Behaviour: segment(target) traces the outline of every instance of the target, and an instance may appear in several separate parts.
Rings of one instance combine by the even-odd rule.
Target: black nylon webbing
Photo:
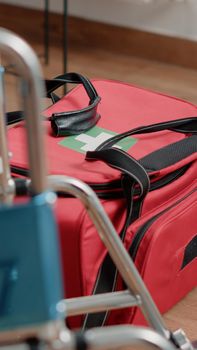
[[[155,132],[157,132],[170,129],[170,130],[178,132],[187,134],[190,133],[197,133],[197,117],[189,117],[191,118],[178,119],[170,121],[148,125],[138,127],[114,136],[108,140],[107,140],[97,147],[96,151],[104,150],[113,146],[118,142],[123,139],[131,135],[144,134]]]
[[[94,295],[103,293],[112,292],[115,290],[117,281],[118,271],[110,255],[107,254],[102,264],[98,274],[95,287],[93,293]],[[142,202],[140,200],[133,203],[134,186],[131,187],[130,179],[125,179],[125,183],[128,188],[126,198],[127,196],[127,211],[126,220],[120,233],[120,237],[122,241],[124,241],[127,230],[130,224],[138,218],[141,207]],[[103,326],[108,315],[108,311],[103,311],[105,312],[86,314],[83,325],[83,330],[90,328],[95,327]]]
[[[94,156],[98,159],[102,160],[112,167],[122,171],[123,175],[122,180],[122,187],[125,195],[127,212],[126,219],[120,234],[121,241],[124,241],[127,230],[129,226],[139,215],[142,202],[149,190],[150,183],[149,178],[145,170],[138,162],[121,150],[117,149],[110,149],[98,152],[91,152],[91,158],[93,161]],[[98,274],[93,294],[107,293],[115,290],[118,270],[108,252],[105,258]],[[83,325],[83,329],[102,326],[104,323],[108,313],[106,312],[107,311],[93,314],[86,314]],[[133,200],[136,182],[141,189],[139,198],[134,203]],[[88,158],[88,152],[87,154],[87,160]]]
[[[189,243],[186,247],[185,250],[182,264],[181,269],[181,270],[197,257],[197,234]]]
[[[150,170],[148,171],[153,171],[160,170],[167,167],[172,165],[186,158],[197,151],[197,135],[193,135],[189,137],[187,137],[179,141],[166,146],[158,150],[151,153],[144,157],[139,160],[139,163],[142,164],[144,168]]]

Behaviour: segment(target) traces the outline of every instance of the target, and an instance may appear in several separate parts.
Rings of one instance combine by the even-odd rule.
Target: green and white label
[[[100,145],[105,141],[109,139],[115,135],[117,135],[117,133],[108,130],[95,126],[94,127],[87,131],[87,132],[77,135],[65,137],[62,141],[59,142],[59,145],[69,148],[81,153],[85,153],[88,151],[93,151]],[[134,145],[137,141],[138,140],[132,137],[127,137],[120,141],[115,145],[113,146],[123,150],[126,151]]]

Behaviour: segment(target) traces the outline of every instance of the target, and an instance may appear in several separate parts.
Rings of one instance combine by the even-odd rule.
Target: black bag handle
[[[149,177],[144,167],[136,160],[131,156],[122,150],[117,148],[111,148],[98,151],[88,151],[86,154],[86,160],[100,160],[104,162],[111,167],[121,171],[123,174],[127,175],[139,185],[140,190],[139,197],[143,200],[148,192],[150,188],[150,182]]]
[[[169,121],[138,127],[114,136],[111,138],[107,140],[97,147],[96,151],[100,151],[101,150],[112,147],[115,144],[124,138],[132,135],[143,134],[154,132],[156,132],[170,129],[176,132],[185,133],[190,133],[194,134],[197,133],[197,117],[190,117],[188,118],[180,119]]]
[[[55,136],[62,136],[73,135],[81,133],[89,129],[95,125],[98,121],[100,117],[97,112],[98,103],[100,102],[100,98],[97,93],[93,85],[88,78],[85,77],[78,73],[67,73],[60,75],[56,77],[52,80],[45,80],[46,89],[47,93],[47,97],[51,97],[53,101],[57,102],[58,96],[54,95],[54,91],[60,87],[68,83],[78,84],[82,84],[84,87],[90,100],[89,101],[89,105],[83,109],[58,113],[54,113],[49,119],[51,121],[51,125],[53,132]]]
[[[90,99],[90,105],[97,97],[98,99],[98,94],[90,80],[86,77],[78,73],[72,72],[71,73],[67,73],[58,76],[53,79],[46,79],[45,81],[45,85],[47,94],[46,94],[48,98],[51,98],[51,94],[57,89],[62,86],[63,86],[68,83],[77,84],[83,84],[84,87]]]
[[[156,171],[161,170],[175,164],[197,152],[197,135],[192,135],[187,137],[163,147],[150,153],[142,158],[138,160],[148,172],[152,172]]]
[[[99,103],[101,99],[93,85],[89,79],[85,77],[78,73],[67,73],[58,76],[51,80],[45,80],[46,92],[46,96],[52,99],[53,103],[54,103],[60,100],[58,96],[54,94],[54,91],[60,87],[68,83],[82,84],[89,98],[89,102],[88,106],[79,110],[62,112],[63,113],[55,113],[49,118],[53,132],[55,136],[65,136],[77,134],[84,132],[94,126],[99,120],[100,116],[97,112],[97,108]],[[18,111],[14,112],[7,112],[7,124],[10,125],[24,119],[23,111]]]
[[[126,218],[120,233],[121,240],[124,241],[127,230],[130,224],[139,216],[144,199],[148,192],[150,187],[150,182],[148,174],[142,165],[132,157],[123,151],[117,148],[112,148],[99,151],[87,152],[86,157],[87,160],[101,160],[103,161],[113,168],[120,170],[122,173],[122,181],[121,181],[126,203]],[[111,292],[115,290],[118,273],[117,269],[108,253],[105,258],[101,267],[100,268],[94,289],[93,294],[97,294]],[[102,326],[106,319],[108,313],[107,311],[94,314],[87,314],[84,320],[83,329],[94,327]],[[136,184],[140,187],[139,195],[134,200]]]

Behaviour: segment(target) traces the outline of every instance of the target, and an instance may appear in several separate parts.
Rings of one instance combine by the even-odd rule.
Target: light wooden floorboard
[[[197,71],[194,70],[166,64],[128,56],[119,54],[115,55],[113,53],[100,50],[102,49],[97,50],[86,47],[75,48],[71,46],[68,57],[68,71],[76,71],[86,75],[91,78],[98,77],[121,80],[123,81],[132,83],[146,88],[155,90],[164,93],[182,98],[194,103],[197,103]],[[54,46],[50,48],[50,61],[48,66],[43,65],[43,69],[45,77],[51,78],[62,73],[63,66],[62,63],[62,49]],[[9,107],[11,109],[15,107],[16,97],[12,94],[10,92],[13,88],[15,79],[9,76],[7,79],[9,83]],[[37,53],[42,53],[43,49],[41,45],[33,45]]]

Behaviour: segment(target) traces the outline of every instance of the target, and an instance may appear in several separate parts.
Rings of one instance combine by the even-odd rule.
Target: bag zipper
[[[131,245],[129,249],[129,254],[133,260],[134,262],[135,260],[139,246],[146,233],[153,223],[164,214],[170,210],[175,207],[179,204],[186,199],[195,192],[196,192],[197,188],[195,188],[186,195],[171,205],[152,217],[138,229],[132,241]]]
[[[122,190],[121,181],[122,180],[114,180],[110,182],[100,183],[88,183],[88,184],[97,194],[99,198],[104,199],[117,199],[124,198],[124,194]],[[157,181],[151,183],[150,190],[151,191],[159,189],[171,183],[176,180],[180,177],[186,172],[190,165],[191,164],[189,164],[171,173]],[[15,166],[11,166],[11,172],[18,175],[26,177],[30,176],[29,175],[29,171],[26,169],[21,167]],[[135,195],[139,195],[139,191],[136,187],[135,194]],[[59,193],[60,195],[65,197],[65,194],[61,193]],[[72,196],[66,195],[66,197],[70,197]]]

